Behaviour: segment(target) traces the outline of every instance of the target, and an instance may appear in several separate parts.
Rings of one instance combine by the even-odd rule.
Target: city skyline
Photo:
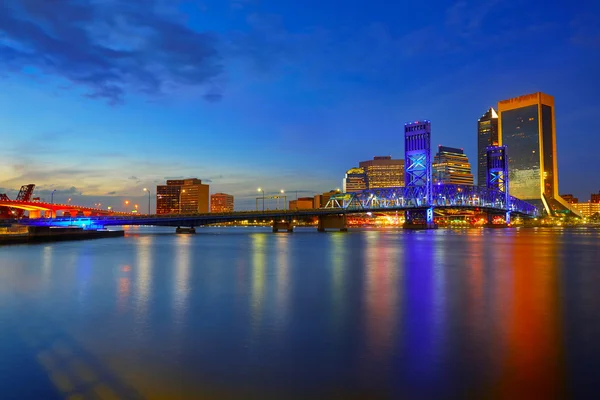
[[[253,207],[256,186],[275,193],[282,188],[300,195],[321,193],[340,186],[340,176],[357,161],[385,153],[399,159],[403,153],[402,130],[404,122],[425,118],[432,121],[432,146],[450,142],[464,148],[469,160],[477,160],[475,121],[483,111],[503,99],[541,91],[555,97],[559,190],[585,199],[600,186],[592,169],[581,171],[577,162],[600,145],[600,122],[585,117],[600,112],[600,102],[590,84],[600,63],[595,47],[594,24],[585,18],[600,6],[588,4],[578,10],[553,4],[527,25],[519,22],[533,16],[527,12],[513,20],[500,18],[515,6],[503,4],[488,6],[465,2],[452,6],[394,5],[392,13],[382,13],[383,3],[374,2],[367,10],[323,4],[323,16],[308,15],[290,5],[280,7],[237,1],[226,9],[208,1],[205,10],[175,7],[160,8],[157,1],[144,15],[164,40],[178,34],[185,45],[208,45],[201,26],[211,19],[210,29],[218,38],[212,48],[218,52],[223,71],[202,80],[200,71],[189,83],[166,87],[161,84],[184,77],[176,67],[191,61],[154,43],[144,47],[148,55],[169,63],[168,76],[160,75],[161,93],[119,75],[117,92],[67,68],[68,62],[82,54],[74,39],[51,32],[68,49],[58,55],[64,63],[53,69],[17,52],[24,47],[56,56],[32,31],[16,37],[23,20],[39,27],[52,22],[55,11],[75,12],[66,4],[53,11],[40,6],[39,13],[19,9],[16,2],[3,3],[0,31],[8,40],[0,41],[0,71],[4,79],[0,102],[0,134],[6,141],[0,152],[0,193],[17,189],[24,184],[35,183],[42,197],[56,188],[56,201],[76,197],[81,204],[98,202],[115,207],[125,198],[145,199],[144,187],[154,187],[167,179],[197,177],[210,184],[212,192],[232,193],[241,209]],[[111,41],[110,49],[136,46],[124,37],[146,22],[128,19],[127,31],[101,41],[97,36],[85,38],[95,44]],[[427,13],[432,23],[422,28],[415,21],[397,25],[392,15],[420,15]],[[492,42],[497,44],[492,65],[475,52]],[[582,128],[585,120],[589,143],[583,148],[569,138]],[[322,60],[312,55],[343,38],[342,47]],[[428,59],[443,62],[443,66],[422,67]],[[83,23],[102,23],[82,15]],[[573,63],[562,63],[566,51]],[[65,29],[75,30],[79,25],[72,22]],[[335,24],[325,17],[336,14]],[[554,66],[539,71],[539,64]],[[515,35],[498,37],[502,31]],[[567,30],[562,25],[565,18],[569,21]],[[347,32],[348,23],[357,29]]]

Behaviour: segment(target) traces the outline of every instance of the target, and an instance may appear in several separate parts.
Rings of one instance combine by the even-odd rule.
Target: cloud
[[[139,178],[135,176],[131,176],[127,179],[132,180],[137,180],[135,181],[139,180]]]
[[[0,5],[0,60],[4,60],[0,67],[0,72],[28,74],[49,75],[64,79],[72,86],[81,86],[87,89],[85,96],[105,100],[112,104],[121,103],[127,94],[133,92],[151,96],[158,96],[178,87],[202,87],[205,91],[204,98],[212,102],[221,98],[221,86],[215,83],[223,72],[216,36],[208,32],[198,32],[189,28],[177,18],[177,14],[166,9],[162,0],[124,0],[86,1],[66,0],[57,1],[41,0],[4,0]]]
[[[117,193],[116,191],[112,191],[105,194],[111,196],[113,195],[116,195]]]

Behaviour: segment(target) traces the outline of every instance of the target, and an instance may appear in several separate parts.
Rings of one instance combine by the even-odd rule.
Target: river
[[[600,369],[600,229],[486,229],[407,231],[390,229],[319,233],[309,228],[275,235],[264,228],[203,228],[195,235],[175,235],[172,229],[128,228],[125,238],[0,247],[0,399],[124,398],[175,399],[229,398],[280,399],[338,398],[529,398],[583,397],[597,392]]]

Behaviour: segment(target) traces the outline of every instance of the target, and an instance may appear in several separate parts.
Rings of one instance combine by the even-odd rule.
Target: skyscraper
[[[481,187],[486,187],[487,159],[487,146],[496,146],[499,144],[498,125],[498,115],[492,106],[488,111],[478,120],[477,129],[478,127],[477,146],[478,150],[477,171],[477,185]]]
[[[569,208],[566,203],[558,194],[558,184],[554,106],[554,97],[539,92],[501,101],[498,104],[500,143],[507,146],[507,153],[509,161],[509,190],[511,195],[530,202],[551,215],[567,212]]]
[[[209,185],[202,184],[200,179],[194,178],[182,180],[167,180],[166,185],[157,185],[157,214],[206,213],[209,211]]]
[[[394,159],[390,156],[376,156],[371,160],[360,162],[358,166],[364,169],[366,176],[366,185],[368,189],[395,187],[399,187],[404,186],[404,159]]]
[[[347,171],[343,180],[343,192],[355,192],[365,190],[367,187],[365,170],[361,167],[362,168],[353,168]]]
[[[470,164],[468,158],[464,153],[463,149],[447,147],[439,145],[438,152],[435,156],[432,165],[432,175],[433,183],[468,185],[473,186],[473,177]]]
[[[217,213],[234,212],[234,196],[228,194],[222,193],[215,193],[210,196],[211,201],[210,202],[211,213]]]

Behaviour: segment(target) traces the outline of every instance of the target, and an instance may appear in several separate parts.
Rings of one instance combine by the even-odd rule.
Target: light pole
[[[286,209],[286,196],[282,196],[283,198],[283,208],[285,212]],[[286,192],[282,189],[281,188],[280,192],[282,195]]]
[[[148,196],[148,214],[149,216],[151,212],[150,209],[150,201],[151,195],[150,191],[146,188],[144,188],[143,191],[147,192]]]
[[[70,205],[70,204],[72,200],[72,198],[68,198],[67,204]]]
[[[52,191],[51,196],[51,203],[52,205],[53,206],[54,202],[53,201],[54,194],[56,191],[56,189]],[[50,218],[52,221],[54,213],[55,212],[53,208],[53,207],[52,208],[50,211]]]
[[[187,192],[185,191],[187,190],[183,189],[180,191],[179,198],[179,214],[181,214],[182,210],[181,202],[182,194]]]
[[[135,209],[135,213],[137,214],[138,210],[138,204],[136,204],[134,205]]]
[[[125,211],[127,214],[128,210],[129,200],[125,200]]]
[[[257,191],[262,193],[262,210],[264,213],[264,190],[260,188],[257,189]]]

